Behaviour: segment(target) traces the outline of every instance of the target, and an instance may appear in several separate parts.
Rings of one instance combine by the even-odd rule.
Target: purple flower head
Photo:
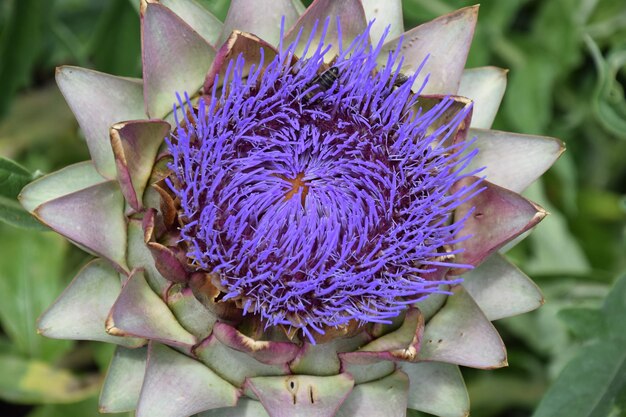
[[[324,329],[354,322],[388,322],[411,304],[441,290],[441,284],[452,282],[431,277],[438,267],[470,267],[454,263],[454,246],[465,219],[453,219],[453,210],[480,191],[478,182],[468,187],[452,187],[458,180],[477,172],[463,172],[476,152],[468,150],[472,142],[454,142],[454,133],[470,110],[461,110],[442,125],[440,118],[451,111],[452,100],[445,98],[432,108],[422,109],[418,95],[410,90],[420,72],[408,77],[398,72],[403,60],[398,51],[389,54],[382,68],[376,68],[384,38],[375,46],[369,44],[369,29],[344,48],[339,41],[337,56],[327,57],[332,46],[323,42],[328,20],[320,30],[322,42],[315,46],[313,33],[307,41],[303,60],[293,58],[298,41],[286,47],[281,44],[278,55],[268,63],[254,63],[247,73],[242,55],[229,64],[221,90],[216,81],[210,98],[200,100],[196,110],[190,107],[168,142],[173,158],[171,166],[176,178],[169,185],[180,200],[181,237],[193,268],[218,274],[224,300],[239,300],[245,313],[258,314],[267,326],[280,325],[297,328],[313,341],[313,331],[324,334]]]

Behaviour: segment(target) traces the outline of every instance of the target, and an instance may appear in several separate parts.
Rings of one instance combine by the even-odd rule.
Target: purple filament
[[[459,267],[453,260],[440,261],[441,248],[454,246],[465,219],[452,219],[453,210],[480,191],[478,183],[466,188],[452,188],[459,179],[475,174],[465,170],[477,150],[469,151],[472,141],[455,143],[453,135],[470,110],[452,111],[453,100],[446,98],[430,109],[422,110],[418,96],[410,90],[420,71],[403,84],[394,85],[403,59],[396,53],[389,53],[384,67],[376,69],[383,40],[374,46],[369,44],[369,28],[335,57],[336,76],[320,82],[330,45],[314,42],[314,32],[306,42],[307,58],[292,62],[298,41],[285,48],[281,44],[279,54],[267,64],[259,62],[246,72],[242,55],[229,63],[221,91],[216,80],[210,98],[200,100],[195,111],[188,100],[179,100],[186,114],[168,141],[175,180],[169,184],[181,203],[181,239],[188,249],[189,261],[196,269],[218,273],[225,292],[223,299],[241,299],[245,313],[260,314],[267,326],[282,325],[297,327],[312,340],[312,330],[322,334],[325,327],[344,325],[353,320],[361,322],[388,322],[410,304],[442,291],[440,285],[457,281],[424,279],[439,266]]]

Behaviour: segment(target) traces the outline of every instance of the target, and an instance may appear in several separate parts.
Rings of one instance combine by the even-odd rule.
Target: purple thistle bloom
[[[346,325],[350,321],[387,323],[407,306],[442,290],[440,285],[456,282],[431,277],[438,267],[471,267],[455,263],[453,247],[466,218],[452,219],[452,213],[458,206],[481,191],[479,181],[466,188],[452,187],[460,179],[477,173],[463,172],[477,151],[468,151],[472,141],[454,143],[454,134],[469,110],[465,108],[440,127],[437,121],[449,110],[453,100],[444,99],[429,110],[422,110],[418,94],[410,90],[419,72],[407,78],[399,72],[403,59],[398,52],[390,53],[383,69],[376,68],[384,37],[375,47],[369,44],[369,29],[344,49],[339,45],[339,52],[330,65],[323,62],[332,45],[322,43],[313,51],[309,51],[315,32],[309,37],[302,60],[293,59],[297,43],[279,49],[279,54],[266,65],[262,61],[246,72],[242,56],[229,64],[221,91],[216,80],[210,98],[200,100],[196,111],[188,103],[185,120],[180,122],[168,143],[173,159],[171,166],[177,180],[168,183],[180,201],[181,237],[193,268],[218,274],[224,300],[239,300],[245,313],[259,314],[267,326],[284,325],[299,328],[314,343],[312,330],[322,334],[327,327]],[[329,20],[321,30],[323,40]]]

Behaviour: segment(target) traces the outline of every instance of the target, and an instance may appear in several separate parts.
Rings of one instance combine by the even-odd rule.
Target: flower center
[[[421,107],[419,96],[410,90],[415,77],[398,84],[397,56],[390,56],[384,70],[376,67],[381,44],[371,48],[367,31],[334,59],[332,68],[326,63],[323,43],[306,59],[292,62],[293,45],[282,51],[267,65],[247,73],[243,58],[231,65],[226,78],[229,88],[199,103],[187,124],[178,127],[170,145],[177,186],[170,185],[181,202],[181,239],[187,247],[189,262],[199,270],[217,274],[224,292],[222,301],[232,300],[247,313],[257,314],[269,325],[295,326],[311,338],[311,332],[355,322],[383,322],[398,315],[407,305],[439,290],[443,282],[427,278],[436,268],[453,266],[453,259],[441,260],[441,249],[453,245],[464,220],[451,220],[452,213],[469,190],[453,188],[470,156],[463,156],[469,144],[454,142],[454,134],[469,110],[450,115],[451,101],[445,98]]]
[[[309,187],[303,179],[305,175],[304,172],[301,172],[296,175],[296,177],[291,179],[281,175],[279,177],[284,180],[291,184],[291,189],[285,194],[284,201],[288,201],[300,192],[301,192],[301,203],[304,208],[307,195],[309,191]]]

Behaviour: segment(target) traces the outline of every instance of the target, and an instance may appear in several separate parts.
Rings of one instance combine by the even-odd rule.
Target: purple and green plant
[[[468,7],[404,32],[400,2],[315,0],[306,10],[298,1],[233,1],[223,24],[192,0],[160,0],[141,3],[143,80],[123,78],[75,67],[60,67],[56,78],[85,135],[92,159],[37,179],[21,191],[21,204],[42,222],[95,256],[39,321],[40,333],[53,338],[96,340],[118,345],[100,397],[101,412],[135,411],[137,416],[405,416],[408,408],[442,416],[467,416],[470,403],[457,365],[488,369],[507,365],[505,347],[490,321],[536,309],[544,300],[536,286],[497,251],[520,238],[546,215],[545,210],[518,194],[546,171],[564,150],[560,140],[490,130],[506,85],[506,71],[492,67],[464,70],[479,8]]]

